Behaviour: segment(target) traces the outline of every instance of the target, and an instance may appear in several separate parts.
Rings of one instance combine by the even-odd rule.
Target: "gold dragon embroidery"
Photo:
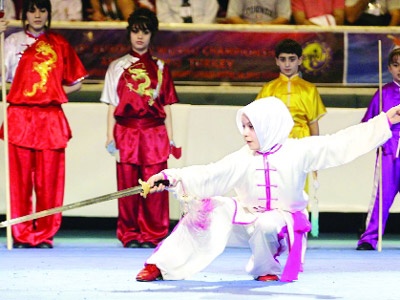
[[[128,72],[133,80],[137,82],[142,81],[144,82],[139,83],[136,90],[131,82],[125,83],[129,91],[135,92],[141,96],[149,96],[150,98],[148,101],[149,106],[152,106],[154,103],[154,99],[158,97],[159,92],[162,81],[163,62],[159,61],[158,60],[157,64],[159,68],[157,74],[158,83],[156,89],[150,89],[151,81],[145,69],[141,68],[137,68],[137,66],[133,66],[127,69]]]
[[[43,92],[46,92],[47,88],[46,84],[47,84],[48,79],[50,71],[54,68],[57,60],[57,55],[51,46],[51,45],[43,41],[39,41],[36,47],[36,52],[35,56],[43,62],[34,62],[33,66],[33,70],[39,74],[41,80],[33,84],[31,91],[25,90],[23,95],[30,97],[36,94],[39,89]]]
[[[129,90],[137,93],[141,96],[152,96],[152,90],[148,89],[150,85],[151,82],[146,70],[137,68],[130,68],[129,67],[128,72],[133,80],[136,81],[144,81],[140,83],[139,82],[137,89],[133,87],[132,83],[127,83],[127,88],[128,86]]]

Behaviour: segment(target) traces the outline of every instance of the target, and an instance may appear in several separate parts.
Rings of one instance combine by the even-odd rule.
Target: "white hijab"
[[[275,97],[268,97],[256,100],[242,108],[237,113],[236,120],[238,128],[241,134],[243,133],[243,127],[241,118],[244,113],[247,116],[253,126],[259,142],[260,146],[259,152],[265,153],[269,151],[276,145],[281,144],[287,139],[294,124],[292,117],[288,109],[281,100]]]

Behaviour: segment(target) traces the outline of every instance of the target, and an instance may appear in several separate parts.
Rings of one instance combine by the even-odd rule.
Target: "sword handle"
[[[149,193],[151,188],[149,184],[145,181],[141,181],[143,180],[139,179],[139,183],[142,187],[142,192],[139,194],[144,198],[146,198]],[[154,182],[154,186],[158,186],[161,184],[168,187],[170,184],[169,180],[161,180]]]
[[[171,184],[170,183],[169,180],[165,179],[166,180],[160,180],[155,182],[154,185],[156,186],[160,186],[158,185],[162,184],[167,187]]]

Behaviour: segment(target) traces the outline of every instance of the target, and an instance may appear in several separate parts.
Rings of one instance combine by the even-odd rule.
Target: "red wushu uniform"
[[[32,189],[36,192],[36,212],[62,205],[64,196],[65,174],[65,150],[68,140],[72,137],[70,128],[61,106],[68,101],[62,85],[73,85],[84,79],[87,75],[86,70],[75,52],[68,42],[59,34],[48,32],[34,38],[30,33],[22,31],[11,35],[5,40],[5,60],[7,71],[7,81],[13,81],[7,98],[9,104],[7,112],[8,118],[8,130],[10,173],[11,217],[14,218],[32,213]],[[61,221],[61,213],[51,216],[42,218],[12,226],[14,242],[22,243],[35,246],[43,242],[52,244],[52,239],[60,227]],[[5,138],[1,127],[0,137]]]
[[[168,68],[162,60],[152,57],[149,51],[142,55],[132,52],[112,62],[107,71],[101,101],[116,107],[114,114],[116,121],[114,129],[114,137],[116,145],[120,152],[120,161],[117,165],[117,181],[119,190],[138,185],[138,178],[146,180],[152,175],[161,171],[167,166],[167,162],[170,152],[169,140],[164,122],[166,117],[164,106],[173,104],[178,102],[174,84]],[[141,243],[148,242],[156,244],[168,234],[169,224],[169,205],[167,192],[151,194],[145,199],[139,195],[135,195],[119,199],[118,208],[117,238],[125,245],[131,241],[135,240]]]

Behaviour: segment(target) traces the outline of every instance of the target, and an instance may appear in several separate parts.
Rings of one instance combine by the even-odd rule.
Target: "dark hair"
[[[388,66],[389,66],[393,63],[397,63],[397,60],[400,55],[400,48],[396,48],[394,49],[393,49],[389,55],[388,62]]]
[[[139,29],[143,31],[148,29],[151,33],[151,39],[153,38],[155,34],[158,30],[158,27],[159,23],[156,14],[152,11],[146,8],[138,8],[129,16],[127,29],[128,39],[130,39],[130,33],[133,28],[135,28]]]
[[[46,9],[48,13],[48,18],[47,22],[46,29],[50,28],[51,20],[51,15],[52,11],[51,4],[50,0],[25,0],[23,1],[22,10],[22,14],[21,18],[23,25],[24,29],[25,28],[27,19],[27,12],[34,10],[35,6],[39,9]]]
[[[300,58],[302,55],[302,48],[300,44],[296,41],[291,39],[284,39],[276,45],[275,50],[275,57],[278,58],[281,53],[294,54],[295,54]]]

